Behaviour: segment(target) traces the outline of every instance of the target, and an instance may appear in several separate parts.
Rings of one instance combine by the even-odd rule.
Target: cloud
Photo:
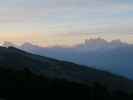
[[[112,33],[129,33],[133,31],[133,18],[132,20],[133,14],[132,15],[133,9],[133,2],[129,2],[129,0],[119,2],[119,0],[26,0],[28,1],[22,0],[6,0],[4,1],[0,0],[0,27],[4,24],[13,25],[10,27],[15,27],[17,26],[18,29],[22,29],[19,31],[26,30],[43,32],[48,34],[51,33],[55,34],[56,33],[99,33],[104,32],[105,34]],[[19,25],[20,28],[18,28]],[[24,26],[29,26],[27,27]]]
[[[112,1],[114,0],[26,0],[28,1],[20,0],[11,0],[13,1],[7,0],[9,1],[0,1],[0,7],[1,5],[0,14],[0,22],[14,22],[33,21],[38,21],[38,19],[46,20],[50,18],[54,18],[54,16],[56,21],[56,17],[57,18],[68,21],[70,18],[76,18],[82,20],[80,19],[84,19],[84,16],[86,16],[90,17],[90,19],[94,17],[103,17],[107,17],[117,13],[123,13],[131,11],[133,11],[133,4],[128,2],[126,3],[121,2],[117,3]],[[88,19],[85,20],[89,20],[89,18]]]

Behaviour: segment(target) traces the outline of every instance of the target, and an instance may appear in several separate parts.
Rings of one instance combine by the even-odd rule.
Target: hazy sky
[[[121,40],[133,43],[133,0],[0,0],[0,40],[3,41],[24,42],[31,42],[29,41],[43,45],[64,44],[72,44],[82,42],[84,38],[96,37],[100,36],[105,38],[106,39],[113,39],[120,38]]]

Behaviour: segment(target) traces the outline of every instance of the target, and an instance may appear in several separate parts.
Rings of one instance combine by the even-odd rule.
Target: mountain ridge
[[[72,47],[65,47],[67,48],[55,46],[56,47],[42,47],[34,45],[28,44],[27,46],[26,44],[19,47],[17,47],[21,49],[32,53],[57,59],[72,62],[79,64],[88,66],[92,66],[95,68],[102,70],[109,71],[116,74],[125,76],[131,79],[133,79],[133,72],[132,74],[133,67],[132,69],[133,63],[132,64],[133,54],[133,45],[131,44],[125,43],[119,40],[113,40],[109,42],[105,40],[101,39],[91,39],[82,44]],[[100,46],[98,42],[98,41],[101,41]],[[93,42],[88,42],[90,41],[95,41]],[[95,44],[97,45],[94,45]]]
[[[108,86],[109,89],[118,89],[126,91],[133,90],[133,84],[132,86],[133,81],[130,80],[126,78],[112,74],[108,72],[103,71],[94,69],[93,68],[89,68],[86,66],[84,66],[68,62],[56,60],[54,59],[36,55],[29,53],[26,52],[13,47],[7,47],[9,48],[1,47],[0,50],[0,56],[1,58],[4,57],[4,59],[0,59],[0,67],[18,69],[16,70],[21,70],[27,68],[31,70],[33,72],[37,74],[41,74],[51,78],[65,79],[69,81],[73,81],[75,82],[87,84],[89,85],[96,81],[97,82],[106,86]]]

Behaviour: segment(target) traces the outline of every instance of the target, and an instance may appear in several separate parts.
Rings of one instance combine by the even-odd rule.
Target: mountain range
[[[24,51],[15,47],[12,47],[11,44],[9,45],[4,46],[6,47],[0,47],[0,99],[4,100],[8,100],[12,99],[21,100],[33,99],[37,98],[39,100],[55,97],[53,98],[58,99],[64,97],[62,98],[73,99],[71,98],[77,99],[81,98],[84,100],[100,100],[98,99],[107,100],[119,99],[122,100],[132,100],[133,96],[133,80],[127,78],[122,76],[111,73],[110,72],[96,69],[91,66],[87,66],[73,63],[67,61],[57,60],[49,57],[43,56],[38,55]],[[47,88],[50,89],[50,88],[54,88],[60,90],[60,88],[66,89],[86,89],[86,91],[82,90],[75,92],[65,91],[67,92],[61,91],[48,91]],[[23,91],[22,93],[21,89],[26,89],[29,88],[33,90],[35,89],[34,94],[32,93],[28,93],[28,91]],[[9,87],[11,91],[3,91],[4,88],[4,90]],[[36,88],[42,89],[42,91],[36,91],[35,87]],[[14,93],[13,89],[19,89]]]
[[[74,46],[72,47],[52,46],[54,47],[42,47],[29,43],[25,43],[22,45],[17,48],[19,48],[28,52],[32,52],[31,53],[40,55],[50,57],[61,60],[72,62],[83,65],[90,66],[93,68],[94,68],[111,72],[116,74],[125,76],[129,78],[133,79],[133,72],[132,74],[133,68],[133,61],[132,63],[133,55],[133,45],[120,41],[122,40],[117,40],[107,41],[101,38],[95,38],[97,39],[93,39],[85,40],[85,42]]]
[[[132,86],[133,81],[130,80],[126,78],[112,74],[108,72],[103,71],[94,69],[94,68],[89,67],[76,64],[68,62],[57,60],[50,58],[42,56],[32,54],[18,49],[13,47],[0,47],[0,70],[1,68],[8,69],[12,69],[20,71],[23,70],[27,69],[31,71],[33,73],[37,75],[42,75],[50,79],[64,79],[68,81],[69,82],[74,82],[88,85],[88,86],[92,84],[94,82],[98,82],[98,83],[108,87],[108,89],[115,90],[121,90],[128,91],[133,90],[133,84]],[[7,80],[10,81],[9,83],[8,81],[7,84],[12,82],[12,80],[13,81],[11,76],[8,76]],[[0,74],[0,79],[3,80],[2,76],[3,77],[9,75],[9,73],[11,71],[6,71],[8,74],[1,76]],[[23,81],[22,75],[21,77],[20,73],[17,77],[19,78],[16,78],[20,80],[22,79]],[[30,76],[33,75],[32,73]],[[3,73],[3,72],[4,71],[0,72]],[[33,81],[32,85],[34,83]],[[20,77],[19,77],[18,76],[20,75]],[[5,77],[4,80],[6,79]],[[13,75],[14,77],[14,74]]]

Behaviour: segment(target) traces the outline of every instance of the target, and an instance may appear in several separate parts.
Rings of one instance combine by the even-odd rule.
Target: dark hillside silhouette
[[[111,100],[115,98],[117,98],[123,100],[123,98],[127,98],[132,97],[133,87],[133,81],[123,77],[112,74],[107,72],[94,69],[68,62],[56,60],[54,59],[36,55],[28,53],[18,49],[11,47],[6,48],[4,47],[0,47],[0,97],[3,98],[8,99],[13,98],[11,99],[17,98],[16,94],[11,94],[11,92],[5,92],[1,89],[11,88],[14,89],[18,89],[18,90],[30,88],[31,89],[35,89],[39,88],[43,90],[43,91],[47,91],[46,88],[50,89],[51,88],[60,89],[58,88],[69,89],[85,89],[88,91],[84,94],[81,90],[80,95],[76,95],[74,94],[71,96],[69,95],[70,93],[65,94],[64,92],[63,96],[69,99],[73,97],[74,98],[80,98],[78,97],[86,98],[90,100],[99,100],[100,97],[103,100]],[[38,97],[38,95],[31,95],[30,99],[35,97],[35,96],[42,99],[45,99],[46,95],[41,93]],[[20,95],[24,98],[23,100],[27,97],[24,94],[22,95],[24,96]],[[51,92],[51,97],[55,94],[57,93],[56,92],[53,94]],[[56,96],[57,99],[61,96],[57,95]]]
[[[72,95],[69,93],[66,94],[62,92],[64,97],[69,98],[67,99],[73,98],[77,99],[82,97],[83,98],[86,100],[99,100],[99,98],[103,100],[112,100],[118,98],[116,99],[127,100],[131,100],[133,99],[128,97],[132,97],[132,95],[127,93],[123,91],[111,91],[113,92],[108,91],[107,87],[104,86],[99,83],[95,82],[94,82],[92,86],[89,86],[85,84],[73,82],[67,81],[69,80],[61,79],[55,79],[49,78],[43,75],[37,75],[33,73],[28,69],[21,70],[21,71],[9,69],[0,68],[0,81],[1,79],[0,86],[0,97],[11,100],[10,99],[19,99],[21,100],[22,98],[27,100],[26,94],[21,95],[19,96],[23,96],[21,98],[10,92],[1,92],[3,91],[2,88],[12,88],[21,90],[22,89],[26,88],[35,89],[40,88],[41,90],[37,92],[40,93],[42,89],[44,91],[44,95],[43,93],[34,95],[29,95],[31,94],[27,95],[30,96],[30,100],[32,98],[37,98],[40,100],[45,99],[47,95],[45,95],[46,90],[47,92],[46,88],[50,88],[61,89],[59,88],[66,89],[64,88],[71,89],[83,89],[87,90],[85,92],[87,93],[83,94],[83,92],[77,92],[81,94],[80,95],[76,95],[76,93]],[[56,95],[56,98],[61,98],[60,96],[55,93],[53,94],[52,95],[53,91],[50,96],[55,95]]]

